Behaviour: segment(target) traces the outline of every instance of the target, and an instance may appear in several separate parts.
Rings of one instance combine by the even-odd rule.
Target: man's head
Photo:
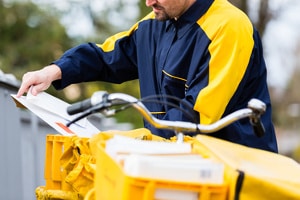
[[[153,11],[155,14],[157,20],[166,21],[164,20],[174,19],[178,19],[193,3],[197,0],[146,0],[146,6],[151,7],[152,7]]]

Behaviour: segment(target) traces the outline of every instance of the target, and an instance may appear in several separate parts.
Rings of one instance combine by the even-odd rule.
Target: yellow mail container
[[[61,199],[66,200],[75,200],[79,199],[78,193],[74,192],[69,184],[65,182],[65,180],[67,173],[62,167],[60,160],[62,156],[66,149],[66,144],[73,139],[70,137],[54,134],[50,134],[46,136],[45,164],[44,171],[45,186],[41,186],[37,187],[35,191],[37,200],[57,200]]]
[[[165,199],[165,197],[176,199],[217,200],[225,200],[227,193],[227,184],[204,184],[184,182],[178,182],[163,180],[131,177],[125,174],[121,166],[112,159],[105,151],[103,147],[99,144],[97,149],[96,162],[95,189],[95,193],[96,199],[107,200],[117,199],[120,200],[144,200]]]
[[[66,136],[58,135],[47,135],[46,138],[46,144],[45,161],[44,174],[44,178],[46,183],[45,188],[48,189],[57,189],[61,190],[65,189],[68,190],[68,186],[64,181],[65,176],[64,172],[65,173],[62,169],[60,162],[61,157],[64,151],[64,144],[69,141],[70,141],[71,138]]]

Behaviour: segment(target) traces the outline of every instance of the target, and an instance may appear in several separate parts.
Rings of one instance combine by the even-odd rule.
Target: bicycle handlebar
[[[154,117],[149,110],[145,107],[143,103],[134,97],[123,93],[115,93],[109,94],[105,92],[100,91],[93,94],[91,98],[71,105],[68,107],[67,111],[70,115],[82,112],[80,116],[75,119],[66,125],[69,126],[80,119],[96,112],[100,112],[106,116],[111,116],[115,114],[115,110],[108,110],[113,106],[122,104],[126,104],[131,106],[135,108],[143,117],[147,121],[156,128],[160,129],[164,129],[173,130],[177,133],[188,132],[195,132],[199,131],[202,133],[212,133],[217,131],[225,127],[234,122],[244,118],[249,117],[255,133],[258,137],[262,137],[264,135],[265,131],[264,127],[259,117],[264,113],[266,109],[266,105],[261,101],[257,99],[251,99],[248,103],[248,108],[241,109],[234,112],[228,115],[212,124],[207,125],[197,124],[191,122],[175,121],[161,120]]]

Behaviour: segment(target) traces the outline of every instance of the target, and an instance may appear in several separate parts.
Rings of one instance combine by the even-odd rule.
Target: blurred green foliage
[[[83,42],[83,38],[70,38],[67,34],[66,28],[60,22],[60,13],[53,11],[49,12],[28,1],[24,2],[14,2],[6,3],[2,0],[0,0],[0,16],[1,20],[0,27],[0,69],[6,73],[11,73],[15,75],[17,79],[21,79],[23,74],[28,71],[37,70],[57,59],[62,55],[64,51],[81,42]],[[71,103],[88,98],[96,91],[103,90],[110,92],[123,92],[139,98],[139,86],[137,80],[122,84],[114,84],[95,82],[87,83],[83,83],[76,85],[77,90],[70,90],[73,86],[68,87],[61,91],[56,91],[53,87],[49,88],[48,92]],[[137,114],[132,114],[132,111],[125,111],[118,114],[116,117],[119,122],[126,122],[133,123],[135,127],[142,127],[142,122],[141,117]],[[107,25],[107,32],[110,32],[111,27]],[[101,31],[106,27],[102,22]],[[67,95],[72,92],[77,94]]]
[[[72,39],[70,39],[66,33],[65,27],[61,25],[58,18],[43,11],[33,3],[27,2],[26,3],[18,2],[5,3],[1,0],[0,3],[0,16],[1,20],[0,27],[0,69],[6,73],[11,73],[15,75],[17,79],[20,79],[25,72],[38,69],[48,64],[52,61],[59,58],[62,53],[72,45]],[[49,92],[64,99],[64,95],[51,88]]]
[[[36,5],[29,2],[23,3],[5,3],[0,0],[0,16],[1,20],[0,27],[0,33],[1,37],[0,42],[0,66],[3,71],[13,72],[17,78],[20,78],[25,71],[36,69],[46,64],[59,57],[63,51],[70,47],[73,41],[67,36],[65,29],[56,17],[40,10]]]

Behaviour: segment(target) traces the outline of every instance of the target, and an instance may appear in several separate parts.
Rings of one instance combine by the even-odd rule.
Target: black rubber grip
[[[69,115],[73,115],[84,111],[92,107],[91,100],[92,99],[88,99],[84,100],[80,102],[75,103],[71,105],[68,107],[67,108],[67,112]]]

